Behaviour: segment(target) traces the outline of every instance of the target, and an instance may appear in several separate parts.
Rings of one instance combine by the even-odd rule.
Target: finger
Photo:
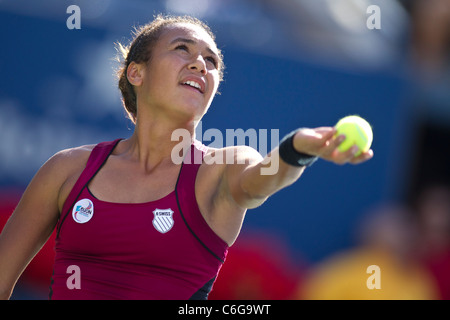
[[[355,158],[355,154],[359,151],[359,148],[355,145],[345,151],[341,151],[337,148],[332,151],[331,157],[332,161],[338,164],[342,165],[346,163],[350,162]]]
[[[323,140],[328,140],[332,138],[336,132],[336,129],[333,127],[321,127],[314,129],[316,133],[317,133],[321,135]]]
[[[340,135],[333,137],[332,140],[329,141],[329,147],[333,149],[334,149],[338,148],[341,144],[346,138],[347,137],[343,134],[340,134]]]
[[[306,128],[302,128],[298,131],[297,135],[298,135],[304,138],[310,138],[321,139],[322,137],[322,135],[318,133],[315,129]]]
[[[333,137],[325,142],[325,146],[322,151],[322,155],[324,156],[328,156],[332,155],[339,146],[345,139],[346,138],[345,135],[338,135],[340,136]]]
[[[355,164],[359,164],[369,160],[374,156],[374,154],[372,149],[371,149],[366,152],[362,153],[356,157],[350,160],[350,163]]]

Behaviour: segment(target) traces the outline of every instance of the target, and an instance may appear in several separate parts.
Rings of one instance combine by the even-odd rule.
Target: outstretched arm
[[[305,167],[294,166],[287,163],[280,158],[279,147],[276,147],[264,158],[251,148],[240,149],[236,155],[237,159],[236,164],[229,165],[226,170],[226,175],[228,182],[229,190],[235,202],[242,208],[253,208],[259,206],[270,196],[281,189],[294,183],[301,175],[304,171]],[[335,137],[336,130],[332,127],[319,127],[321,128],[310,129],[304,128],[297,131],[293,138],[292,143],[295,151],[310,155],[319,157],[325,160],[341,165],[348,163],[358,164],[366,161],[373,157],[373,151],[370,150],[356,157],[354,156],[358,151],[358,147],[353,147],[345,152],[340,152],[337,148],[346,136],[339,136]],[[249,160],[246,164],[237,164],[243,162],[242,159]],[[273,170],[268,170],[271,165]]]

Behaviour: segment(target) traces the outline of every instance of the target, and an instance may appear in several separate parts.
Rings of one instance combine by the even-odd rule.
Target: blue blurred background
[[[4,223],[33,175],[50,156],[62,149],[130,136],[134,127],[125,117],[115,79],[115,42],[128,43],[133,27],[147,23],[157,13],[190,14],[206,21],[217,35],[217,42],[224,54],[226,67],[225,78],[211,108],[202,121],[202,131],[215,127],[225,135],[225,129],[278,129],[280,137],[298,127],[333,126],[341,117],[357,113],[372,123],[374,159],[359,166],[337,166],[322,160],[306,171],[298,182],[270,198],[262,207],[249,211],[240,238],[230,250],[230,256],[222,271],[224,279],[235,279],[235,283],[219,279],[210,297],[230,299],[283,299],[308,297],[303,289],[309,286],[310,273],[336,255],[360,246],[361,224],[386,204],[407,207],[416,223],[416,201],[421,193],[430,186],[449,184],[450,140],[449,1],[339,0],[128,0],[63,1],[59,0],[0,0],[0,135],[0,222]],[[21,278],[13,296],[17,299],[46,299],[51,271],[53,237]],[[81,29],[67,29],[66,22],[70,15],[65,11],[73,3],[81,8]],[[371,14],[366,11],[371,4],[380,7],[381,29],[369,29],[366,24]],[[257,289],[235,288],[242,281]],[[245,280],[236,280],[238,272],[249,275]],[[424,239],[419,222],[417,238]],[[361,266],[362,273],[366,276],[366,266]],[[420,244],[413,251],[420,252]]]

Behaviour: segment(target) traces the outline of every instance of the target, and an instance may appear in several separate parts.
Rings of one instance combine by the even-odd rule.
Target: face
[[[212,38],[200,27],[189,24],[177,24],[166,27],[153,49],[151,58],[148,63],[136,66],[141,68],[139,73],[141,80],[136,87],[138,102],[138,110],[143,107],[149,107],[154,112],[169,112],[172,117],[180,117],[187,116],[198,121],[205,113],[209,107],[217,91],[219,83],[219,63],[221,63],[216,45]]]

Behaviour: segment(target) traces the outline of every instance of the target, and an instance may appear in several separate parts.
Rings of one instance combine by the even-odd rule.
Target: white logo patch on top
[[[152,222],[155,229],[161,233],[167,233],[172,228],[174,224],[173,216],[173,212],[170,208],[168,209],[156,209],[153,211],[154,217]]]
[[[77,202],[74,206],[72,212],[72,216],[75,222],[80,223],[85,223],[89,221],[92,217],[94,213],[94,209],[92,201],[88,199],[82,199]]]

